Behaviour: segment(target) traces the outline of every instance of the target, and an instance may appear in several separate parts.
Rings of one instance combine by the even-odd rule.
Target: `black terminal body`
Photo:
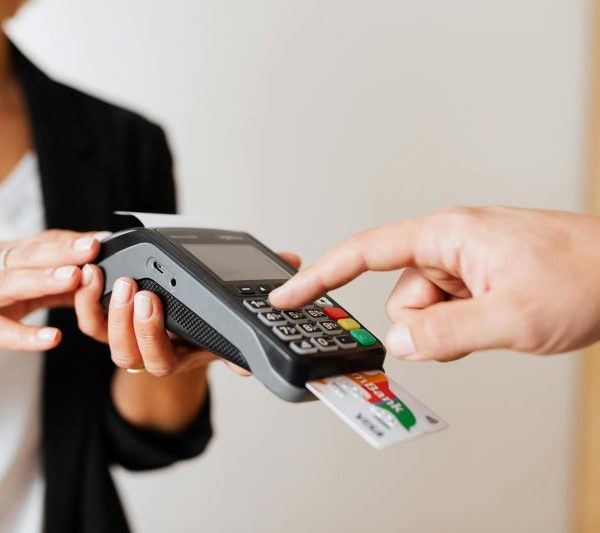
[[[382,368],[385,352],[383,345],[328,296],[304,308],[290,311],[273,310],[268,302],[268,293],[294,274],[295,270],[271,250],[246,233],[222,230],[189,228],[153,229],[141,227],[119,231],[103,242],[97,263],[104,270],[105,286],[102,300],[105,307],[109,304],[113,283],[120,277],[134,278],[142,290],[148,290],[158,295],[165,309],[165,328],[196,346],[208,349],[223,358],[251,371],[258,380],[283,399],[296,402],[315,399],[304,386],[307,381],[352,372]]]

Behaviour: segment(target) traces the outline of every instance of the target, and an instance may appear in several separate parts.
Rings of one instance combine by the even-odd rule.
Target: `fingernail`
[[[112,232],[106,231],[102,231],[94,234],[94,238],[99,241],[102,241],[112,235]]]
[[[54,278],[61,281],[64,281],[72,279],[77,269],[77,266],[62,266],[64,267],[57,268],[54,272]]]
[[[48,327],[46,327],[39,330],[38,331],[36,335],[39,340],[46,341],[54,341],[58,333],[58,330],[54,328]]]
[[[397,357],[409,359],[417,355],[413,339],[408,326],[405,326],[400,328],[392,329],[387,337],[387,345],[390,352]]]
[[[73,244],[73,248],[77,251],[81,252],[88,251],[92,248],[95,238],[93,237],[83,237],[76,240]]]
[[[119,279],[114,283],[113,289],[113,296],[116,302],[122,304],[126,303],[131,299],[132,288],[130,284],[123,280]]]
[[[152,315],[153,307],[151,299],[147,296],[143,294],[137,294],[134,299],[134,313],[136,317],[141,320],[148,320]]]
[[[91,266],[87,264],[83,267],[82,272],[82,284],[85,285],[89,285],[91,282],[93,278],[93,270]]]

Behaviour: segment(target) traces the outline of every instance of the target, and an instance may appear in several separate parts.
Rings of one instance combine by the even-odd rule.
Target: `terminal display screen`
[[[248,244],[241,244],[195,243],[193,244],[181,244],[185,248],[224,281],[255,281],[281,279],[288,279],[291,275],[256,247]]]

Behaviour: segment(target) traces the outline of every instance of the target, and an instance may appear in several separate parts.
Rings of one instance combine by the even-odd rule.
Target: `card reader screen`
[[[182,246],[190,252],[224,281],[239,281],[250,280],[254,281],[290,278],[290,274],[254,246],[246,244],[224,244],[202,243],[200,244],[182,244]]]

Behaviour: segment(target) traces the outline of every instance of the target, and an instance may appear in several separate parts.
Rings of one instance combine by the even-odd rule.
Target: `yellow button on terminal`
[[[336,322],[341,326],[344,330],[348,331],[361,328],[361,325],[355,320],[351,318],[344,318],[346,319],[341,319]]]

